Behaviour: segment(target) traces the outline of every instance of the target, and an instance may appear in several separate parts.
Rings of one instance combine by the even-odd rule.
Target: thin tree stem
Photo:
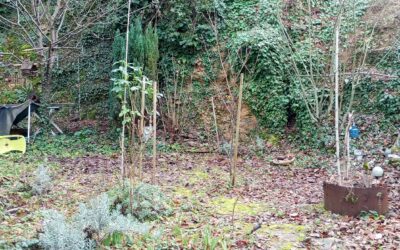
[[[155,177],[156,171],[157,151],[157,139],[156,135],[157,129],[157,82],[154,82],[153,85],[153,163],[153,167],[152,182],[154,185],[156,181]]]
[[[125,63],[124,67],[125,67],[124,77],[127,82],[128,79],[127,68],[128,62],[129,42],[129,28],[130,20],[131,4],[131,0],[128,0],[128,8],[127,21],[126,38],[125,59]],[[121,174],[122,182],[123,182],[125,175],[125,125],[124,123],[126,118],[126,114],[124,112],[123,119],[122,129],[121,136]],[[124,94],[122,108],[126,108],[127,100],[127,87],[125,84],[124,90]]]
[[[237,113],[236,128],[235,134],[234,151],[233,160],[231,174],[231,183],[232,187],[234,187],[236,182],[236,172],[238,156],[239,139],[240,127],[240,119],[241,113],[242,99],[243,87],[244,75],[242,74],[241,73],[240,78],[239,96]]]
[[[340,24],[340,18],[341,20],[340,13],[339,14],[337,22],[335,29],[335,58],[334,62],[335,76],[335,126],[336,148],[336,162],[338,174],[338,181],[339,185],[341,185],[342,179],[341,173],[340,158],[340,147],[339,126],[339,46]]]

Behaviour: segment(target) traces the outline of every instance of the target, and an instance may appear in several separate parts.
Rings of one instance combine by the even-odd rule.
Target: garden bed
[[[363,211],[369,212],[370,211],[375,211],[379,214],[386,214],[388,211],[388,189],[387,185],[383,184],[378,186],[366,187],[348,187],[326,182],[325,181],[323,185],[324,193],[324,205],[325,209],[338,214],[352,216],[357,216]]]

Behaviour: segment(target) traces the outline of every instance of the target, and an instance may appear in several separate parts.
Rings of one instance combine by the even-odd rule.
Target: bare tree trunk
[[[220,146],[220,141],[219,137],[218,126],[216,114],[215,104],[214,101],[214,97],[211,98],[211,99],[213,114],[214,121],[215,127],[216,136],[217,144],[218,150]]]
[[[44,62],[46,66],[44,74],[44,81],[42,85],[43,99],[44,97],[45,101],[49,101],[50,100],[51,90],[52,75],[51,74],[53,69],[52,66],[50,59],[52,57],[52,53],[53,51],[51,43],[50,42],[48,49],[47,56],[44,57]]]
[[[236,182],[236,171],[238,156],[239,139],[240,127],[241,108],[242,104],[242,97],[244,76],[241,73],[240,78],[239,97],[238,103],[237,116],[236,127],[235,136],[234,149],[233,162],[231,172],[231,186],[234,187]]]

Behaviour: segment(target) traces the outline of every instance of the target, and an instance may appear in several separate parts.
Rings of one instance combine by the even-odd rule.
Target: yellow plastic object
[[[20,152],[24,154],[26,151],[26,141],[24,137],[20,135],[11,135],[7,136],[0,136],[0,154],[4,154],[9,152],[16,151]]]

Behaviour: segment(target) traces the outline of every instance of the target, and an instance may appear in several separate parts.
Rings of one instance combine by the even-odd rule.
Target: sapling
[[[233,160],[231,170],[230,172],[231,174],[230,178],[231,182],[231,186],[234,187],[236,182],[236,172],[238,157],[239,140],[240,126],[241,107],[242,103],[243,85],[244,74],[241,74],[240,77],[239,96],[237,113],[237,117],[235,133],[234,149]]]
[[[341,13],[339,13],[336,24],[335,31],[335,44],[334,61],[335,83],[335,130],[336,152],[336,164],[338,175],[338,184],[341,185],[342,183],[342,177],[340,159],[340,153],[339,120],[339,111],[340,113],[339,106],[339,46],[340,38],[339,40],[340,31]]]
[[[126,37],[125,50],[125,54],[124,69],[123,73],[125,82],[128,81],[128,77],[129,77],[127,73],[128,71],[128,64],[129,42],[129,34],[130,30],[129,29],[131,10],[131,0],[128,0],[128,4],[127,23]],[[125,126],[126,116],[126,112],[124,112],[123,115],[123,123],[121,135],[121,180],[123,180],[125,176]],[[126,109],[127,102],[127,98],[128,90],[126,84],[124,84],[124,90],[122,106],[122,110]]]

